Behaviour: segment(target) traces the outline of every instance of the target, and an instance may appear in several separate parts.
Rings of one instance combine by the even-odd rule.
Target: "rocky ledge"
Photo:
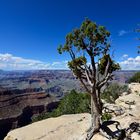
[[[19,128],[9,132],[7,136],[6,136],[4,140],[63,140],[85,140],[86,136],[86,133],[90,125],[90,114],[86,113],[82,114],[77,114],[65,115],[55,118],[51,118],[31,124],[27,126]],[[116,110],[118,111],[119,107],[124,112],[113,116],[112,121],[116,121],[120,123],[121,127],[121,129],[126,129],[131,127],[133,122],[140,123],[140,113],[139,109],[140,101],[140,84],[130,84],[130,89],[133,87],[135,90],[137,86],[137,93],[133,90],[129,93],[128,94],[124,94],[116,100],[116,104],[114,104]],[[109,140],[101,134],[102,133],[96,133],[92,139],[93,140]],[[140,129],[139,132],[132,132],[130,137],[134,140],[140,140]],[[110,130],[114,132],[118,128],[113,124],[109,126]],[[110,110],[114,109],[113,108],[112,106]]]
[[[85,114],[79,114],[65,115],[55,118],[51,118],[41,121],[37,122],[27,126],[17,129],[14,130],[8,133],[4,140],[63,140],[85,140],[86,135],[86,131],[87,131],[90,125],[90,114]],[[133,122],[134,121],[140,122],[140,119],[136,119],[130,116],[124,116],[126,117],[115,118],[115,120],[119,121],[121,124],[122,128],[125,128],[129,126],[129,124]],[[92,140],[109,140],[103,136],[99,133],[92,138]],[[131,137],[132,139],[136,140],[140,140],[140,136],[137,133],[133,133]],[[109,127],[113,130],[114,128],[113,124],[112,126]]]

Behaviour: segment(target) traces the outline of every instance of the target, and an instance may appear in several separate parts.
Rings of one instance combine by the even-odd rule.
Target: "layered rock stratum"
[[[30,123],[31,122],[31,118],[32,116],[40,114],[40,113],[50,111],[56,107],[58,103],[55,99],[56,98],[51,97],[50,95],[43,92],[40,92],[36,93],[31,93],[11,95],[6,95],[4,96],[0,95],[0,139],[4,139],[3,138],[9,131],[9,130],[24,126]]]

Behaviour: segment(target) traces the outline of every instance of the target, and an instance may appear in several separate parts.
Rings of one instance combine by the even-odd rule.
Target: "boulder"
[[[128,114],[133,114],[133,116],[138,117],[140,117],[140,110],[139,112],[140,104],[140,96],[137,94],[131,93],[131,94],[123,96],[121,96],[115,101],[116,105],[117,105],[125,109],[125,112]]]
[[[111,104],[108,103],[104,105],[104,108],[103,113],[111,113],[112,116],[117,116],[121,115],[125,113],[125,108],[118,106],[119,105]]]
[[[140,94],[140,83],[132,83],[127,86],[131,89],[132,94],[133,93],[135,93],[139,92]]]

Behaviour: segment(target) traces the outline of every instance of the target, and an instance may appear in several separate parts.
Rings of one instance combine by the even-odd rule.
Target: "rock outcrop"
[[[129,84],[129,87],[131,91],[131,93],[126,95],[121,96],[115,101],[116,105],[121,107],[125,110],[125,114],[128,115],[128,114],[138,118],[140,118],[140,110],[139,112],[140,106],[140,84],[138,83],[131,83],[133,84]]]

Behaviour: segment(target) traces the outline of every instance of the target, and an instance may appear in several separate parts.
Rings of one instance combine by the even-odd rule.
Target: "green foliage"
[[[105,114],[102,114],[101,120],[103,121],[107,121],[111,119],[112,117],[112,115],[108,113],[103,113]]]
[[[110,103],[114,103],[117,98],[124,92],[127,92],[128,90],[128,86],[126,85],[122,86],[118,85],[120,84],[114,83],[112,84],[111,84],[105,89],[103,93],[101,93],[101,98],[105,100],[106,102]]]
[[[66,114],[73,114],[85,112],[90,112],[89,107],[90,101],[88,95],[84,94],[77,93],[76,91],[72,90],[70,94],[64,97],[60,103],[59,108],[58,106],[58,110],[61,114],[59,115]]]
[[[36,122],[47,118],[47,113],[43,113],[37,116],[32,117],[32,122]]]
[[[41,114],[38,116],[32,119],[33,122],[48,118],[53,117],[57,117],[64,114],[71,114],[82,113],[86,112],[90,113],[90,96],[87,94],[82,93],[78,93],[74,90],[73,90],[61,100],[59,105],[57,109],[56,109],[51,112],[49,112]]]
[[[101,59],[100,61],[99,68],[100,73],[103,75],[105,71],[106,67],[108,64],[109,62],[110,64],[108,71],[109,73],[113,73],[112,72],[120,69],[120,68],[119,64],[114,62],[111,58],[110,55],[104,55]]]
[[[86,64],[87,61],[85,57],[81,56],[77,58],[76,57],[73,61],[69,61],[68,64],[69,68],[74,70],[73,71],[73,72],[76,76],[77,74],[77,77],[80,77],[81,73],[81,72],[78,68],[79,66],[79,68],[85,64]]]
[[[140,83],[140,72],[138,72],[134,74],[128,81],[129,83],[134,82]]]

